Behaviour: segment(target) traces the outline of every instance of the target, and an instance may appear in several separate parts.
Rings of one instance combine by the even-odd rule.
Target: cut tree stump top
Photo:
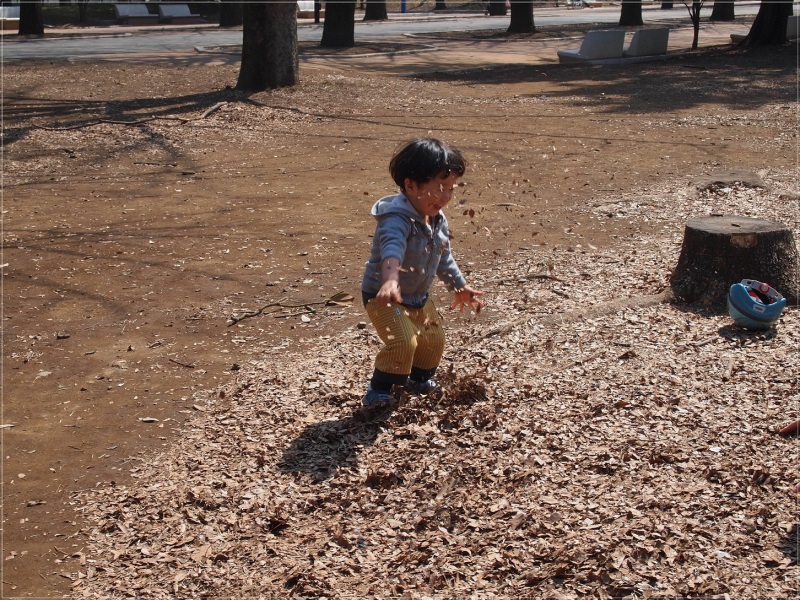
[[[707,232],[711,234],[732,235],[739,233],[763,233],[781,231],[787,231],[787,226],[780,223],[768,221],[756,218],[733,216],[728,217],[722,216],[715,216],[695,219],[687,221],[687,227],[698,230]]]

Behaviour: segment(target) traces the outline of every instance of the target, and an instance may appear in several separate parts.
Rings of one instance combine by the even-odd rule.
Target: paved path
[[[337,70],[406,75],[435,71],[458,70],[505,64],[544,64],[558,62],[556,50],[578,48],[582,37],[549,39],[481,41],[469,38],[469,30],[508,28],[509,17],[491,17],[480,15],[429,15],[393,15],[385,22],[356,22],[356,39],[401,42],[408,44],[408,52],[374,55],[301,56],[301,63]],[[237,64],[240,60],[238,52],[223,47],[241,45],[241,30],[226,30],[210,24],[203,26],[184,26],[114,27],[48,30],[46,38],[27,39],[16,36],[3,36],[0,59],[5,63],[28,59],[66,58],[70,60],[105,60],[181,64]],[[535,16],[537,26],[594,22],[615,26],[619,18],[619,6],[598,9],[536,9]],[[666,22],[672,26],[669,51],[691,48],[692,29],[684,6],[677,6],[672,11],[664,11],[648,7],[644,12],[644,23]],[[730,43],[730,33],[746,31],[748,25],[706,23],[701,26],[700,44],[704,46]],[[298,38],[303,41],[319,41],[323,27],[308,20],[298,22]],[[439,31],[465,31],[464,38],[457,40],[431,40],[423,34]],[[756,15],[758,4],[737,4],[737,15]]]

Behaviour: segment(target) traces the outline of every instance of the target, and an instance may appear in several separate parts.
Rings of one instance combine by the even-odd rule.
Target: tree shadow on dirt
[[[168,97],[136,98],[128,100],[89,100],[78,98],[55,101],[30,97],[21,92],[11,95],[5,94],[3,100],[4,119],[3,144],[7,145],[22,138],[30,131],[38,128],[64,131],[92,126],[105,122],[109,122],[119,125],[139,126],[148,121],[171,120],[187,121],[201,118],[204,113],[220,102],[247,101],[247,96],[232,89],[222,90]]]
[[[317,483],[330,479],[340,468],[351,469],[358,467],[358,455],[363,448],[374,443],[383,426],[380,422],[365,422],[358,413],[346,418],[322,421],[307,426],[285,451],[277,469],[283,473],[308,473]]]
[[[467,85],[502,85],[540,82],[549,84],[550,89],[545,95],[535,94],[538,99],[556,98],[574,99],[575,104],[604,113],[628,114],[669,112],[701,107],[706,104],[722,104],[743,109],[778,102],[795,103],[796,45],[742,48],[726,45],[706,48],[693,52],[676,52],[668,59],[655,62],[611,65],[558,64],[552,65],[511,65],[479,69],[418,75],[416,78]]]

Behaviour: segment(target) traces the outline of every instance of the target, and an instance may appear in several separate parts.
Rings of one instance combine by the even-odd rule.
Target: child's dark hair
[[[458,149],[440,140],[433,138],[417,138],[407,143],[396,152],[389,165],[390,172],[395,183],[403,190],[407,178],[418,183],[425,183],[438,176],[448,177],[451,173],[455,173],[460,177],[465,173],[467,164],[466,160]]]

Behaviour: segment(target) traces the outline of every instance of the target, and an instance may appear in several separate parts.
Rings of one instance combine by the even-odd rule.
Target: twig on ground
[[[53,126],[33,125],[34,128],[50,131],[66,131],[84,128],[102,124],[109,124],[129,126],[137,126],[146,123],[159,120],[171,120],[178,121],[182,124],[197,120],[205,119],[214,112],[227,104],[227,102],[223,101],[217,103],[206,110],[199,116],[190,118],[166,115],[148,117],[132,121],[127,121],[112,119],[98,119],[94,121],[72,125],[64,126]]]

